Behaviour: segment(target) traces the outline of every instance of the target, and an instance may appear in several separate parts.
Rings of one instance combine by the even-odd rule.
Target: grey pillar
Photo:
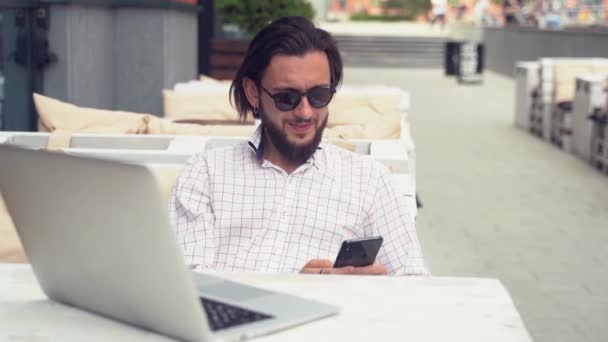
[[[148,8],[144,6],[132,7],[73,4],[50,5],[50,21],[49,39],[50,49],[57,55],[58,61],[44,72],[43,90],[45,94],[77,105],[116,110],[121,110],[162,115],[162,89],[173,86],[177,82],[190,80],[197,77],[197,12],[171,8]]]
[[[31,97],[32,90],[41,88],[40,76],[33,65],[32,58],[32,17],[31,2],[24,2],[14,4],[0,4],[0,10],[2,10],[2,23],[0,33],[3,37],[0,41],[3,45],[1,55],[3,67],[2,74],[3,82],[0,97],[0,130],[15,131],[24,131],[33,130],[36,125],[36,118]],[[18,53],[18,46],[22,47]]]

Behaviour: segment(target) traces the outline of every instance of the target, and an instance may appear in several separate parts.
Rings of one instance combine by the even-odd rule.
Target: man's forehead
[[[304,87],[324,84],[329,86],[330,78],[330,71],[329,62],[326,54],[322,51],[312,51],[300,56],[282,55],[275,55],[271,60],[264,74],[263,80],[265,84],[271,87],[280,88],[290,87],[295,89]]]

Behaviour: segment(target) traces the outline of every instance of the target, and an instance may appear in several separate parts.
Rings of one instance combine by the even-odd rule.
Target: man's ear
[[[243,81],[243,88],[248,101],[250,105],[254,108],[259,108],[259,95],[258,88],[254,81],[249,78],[244,78]]]

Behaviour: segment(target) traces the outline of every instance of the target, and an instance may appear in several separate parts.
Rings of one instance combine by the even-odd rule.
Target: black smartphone
[[[378,236],[378,237],[363,238],[359,239],[345,240],[342,245],[335,262],[334,267],[354,266],[355,267],[368,266],[374,263],[379,250],[383,241],[382,237]]]

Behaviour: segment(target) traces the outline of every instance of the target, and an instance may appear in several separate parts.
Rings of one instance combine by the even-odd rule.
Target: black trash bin
[[[483,44],[469,41],[460,41],[452,40],[446,42],[444,52],[444,67],[446,76],[456,76],[461,83],[477,83],[481,81],[485,63],[484,56],[484,48]]]
[[[476,42],[467,41],[460,44],[459,50],[458,65],[457,64],[458,70],[457,74],[459,83],[479,83],[482,81],[483,63],[483,46]]]
[[[485,65],[485,51],[484,44],[480,42],[477,46],[477,59],[478,63],[477,66],[477,71],[479,74],[483,74],[484,69]]]
[[[458,73],[459,55],[460,57],[460,47],[461,41],[447,41],[445,45],[444,54],[444,60],[445,76],[456,76]]]

